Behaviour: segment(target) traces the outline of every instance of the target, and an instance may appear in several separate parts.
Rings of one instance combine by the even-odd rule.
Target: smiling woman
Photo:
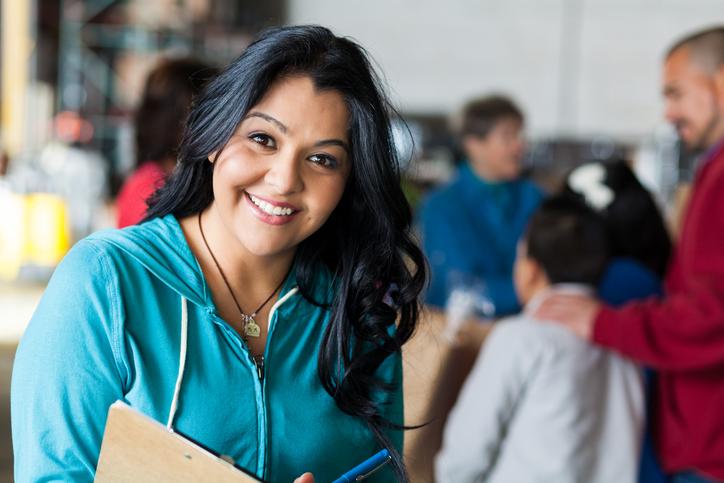
[[[375,474],[371,481],[406,480],[401,458],[402,432],[401,347],[413,333],[418,315],[418,296],[425,280],[425,260],[410,235],[411,212],[400,188],[399,168],[391,140],[388,103],[361,47],[316,25],[268,30],[204,90],[192,107],[174,174],[151,200],[147,221],[135,227],[96,234],[79,243],[59,266],[19,348],[13,383],[13,423],[17,482],[52,478],[92,481],[108,407],[117,398],[225,455],[265,480],[285,482],[309,470],[320,481],[331,481],[384,446],[391,452],[393,465]]]

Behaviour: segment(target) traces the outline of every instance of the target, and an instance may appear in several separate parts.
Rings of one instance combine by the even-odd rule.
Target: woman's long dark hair
[[[426,279],[425,259],[410,233],[412,214],[400,186],[400,171],[390,132],[389,113],[393,111],[363,49],[352,41],[333,35],[328,29],[317,26],[295,26],[271,29],[265,32],[233,63],[205,88],[192,109],[180,151],[179,164],[167,183],[151,199],[147,219],[171,214],[184,217],[200,212],[213,201],[212,166],[207,159],[208,155],[223,148],[245,115],[281,76],[308,75],[317,88],[337,91],[344,97],[349,113],[349,133],[352,169],[342,198],[327,222],[298,246],[295,262],[297,282],[302,294],[315,304],[332,306],[331,318],[318,354],[318,375],[324,387],[344,412],[363,419],[368,425],[379,444],[391,451],[395,472],[400,480],[408,479],[401,457],[384,430],[404,428],[382,417],[383,394],[400,388],[385,383],[375,376],[380,365],[391,355],[400,353],[402,345],[412,336],[418,316],[418,298]],[[320,265],[325,265],[334,276],[336,292],[333,300],[314,300],[311,296]]]
[[[614,198],[606,207],[599,211],[607,224],[613,256],[633,258],[648,268],[661,278],[666,274],[672,248],[671,240],[661,213],[653,197],[640,182],[625,160],[617,160],[612,162],[600,163],[606,173],[603,183],[613,191]],[[571,193],[576,192],[566,183],[564,191]]]

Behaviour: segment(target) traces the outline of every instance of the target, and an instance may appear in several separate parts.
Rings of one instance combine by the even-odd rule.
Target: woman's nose
[[[268,184],[275,188],[278,194],[289,194],[301,191],[303,187],[303,182],[301,174],[301,162],[295,153],[284,153],[274,159],[266,175],[265,180]]]

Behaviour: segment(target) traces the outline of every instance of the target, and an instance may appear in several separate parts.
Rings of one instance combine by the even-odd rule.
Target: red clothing
[[[117,226],[120,228],[138,223],[144,218],[148,207],[146,201],[164,182],[165,172],[157,162],[146,162],[141,166],[126,180],[119,193],[117,200]]]
[[[684,223],[680,242],[676,248],[665,283],[666,295],[664,299],[630,304],[619,310],[604,307],[596,318],[593,334],[594,341],[659,370],[657,405],[654,416],[656,445],[665,471],[674,472],[690,469],[724,480],[724,141],[712,151],[697,173]]]

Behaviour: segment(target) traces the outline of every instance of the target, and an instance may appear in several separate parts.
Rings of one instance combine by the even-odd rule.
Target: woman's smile
[[[293,221],[300,210],[289,203],[281,202],[265,199],[247,192],[245,192],[245,199],[247,204],[254,215],[262,222],[272,225],[282,225]]]

